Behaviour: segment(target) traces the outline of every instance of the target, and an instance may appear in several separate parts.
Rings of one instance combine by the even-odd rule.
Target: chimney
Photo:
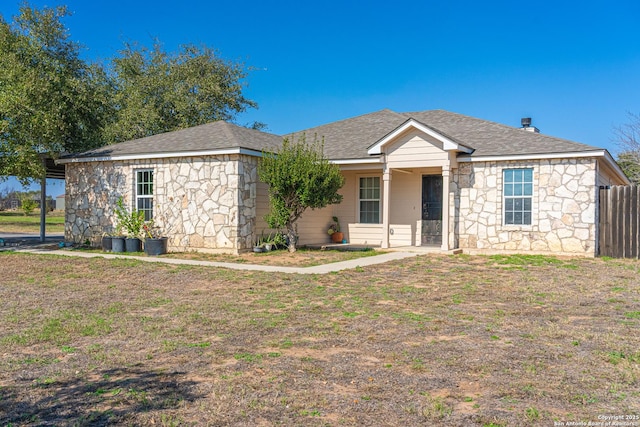
[[[540,133],[540,130],[534,126],[531,126],[532,119],[530,117],[528,118],[522,118],[521,121],[522,129],[527,131],[536,133]]]

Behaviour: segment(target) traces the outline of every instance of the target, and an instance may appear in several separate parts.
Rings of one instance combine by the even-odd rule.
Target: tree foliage
[[[629,122],[615,129],[616,139],[621,151],[617,158],[617,162],[630,180],[636,184],[640,184],[640,115],[631,113],[628,113]]]
[[[15,175],[24,183],[30,178],[43,177],[44,169],[39,155],[46,154],[54,157],[65,151],[73,152],[102,145],[101,128],[107,113],[107,93],[96,77],[100,70],[88,64],[79,57],[79,46],[69,39],[69,35],[61,20],[70,14],[65,7],[34,9],[25,4],[20,9],[20,13],[10,24],[0,15],[0,107],[0,175]]]
[[[157,41],[152,48],[129,44],[113,59],[109,72],[109,79],[114,92],[113,98],[115,113],[114,120],[106,127],[106,139],[112,142],[118,142],[194,126],[218,120],[231,120],[249,107],[256,107],[256,103],[244,97],[242,80],[246,75],[243,66],[219,58],[213,50],[205,46],[201,47],[190,45],[182,46],[178,53],[167,53]]]
[[[289,138],[285,138],[280,149],[264,154],[259,169],[260,180],[268,184],[271,210],[265,218],[271,228],[286,228],[289,241],[289,251],[295,252],[298,236],[296,222],[307,208],[315,209],[342,202],[342,196],[337,192],[344,184],[344,179],[337,165],[332,164],[324,157],[322,144],[315,140],[312,144],[307,144],[305,135],[301,135],[297,142],[292,142]]]
[[[221,59],[208,47],[184,46],[176,53],[166,53],[158,42],[151,49],[130,43],[105,66],[83,60],[79,54],[80,46],[72,40],[62,21],[70,14],[65,6],[36,9],[24,3],[18,15],[9,23],[0,14],[0,176],[15,175],[25,184],[30,178],[41,178],[45,172],[40,155],[47,154],[55,157],[64,152],[78,152],[104,145],[175,130],[218,120],[234,120],[237,114],[257,104],[243,96],[245,72],[243,65]],[[254,123],[251,127],[262,128],[264,124]]]

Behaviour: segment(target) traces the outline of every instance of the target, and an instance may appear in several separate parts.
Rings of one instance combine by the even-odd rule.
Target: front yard
[[[432,255],[321,276],[290,275],[147,263],[130,260],[83,259],[2,252],[0,256],[0,351],[0,425],[279,425],[552,425],[556,422],[601,421],[599,417],[617,415],[640,416],[640,265],[639,261],[596,259],[560,259],[536,256],[482,257]]]

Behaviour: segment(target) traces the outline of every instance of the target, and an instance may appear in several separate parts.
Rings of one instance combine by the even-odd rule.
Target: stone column
[[[383,175],[383,200],[382,205],[383,209],[382,213],[383,221],[383,235],[381,247],[384,249],[389,248],[389,236],[390,214],[390,192],[391,172],[385,164],[385,169]]]
[[[449,250],[449,238],[450,230],[449,232],[450,214],[449,198],[450,182],[450,166],[447,164],[442,167],[443,190],[442,205],[442,243],[441,248],[444,252]]]

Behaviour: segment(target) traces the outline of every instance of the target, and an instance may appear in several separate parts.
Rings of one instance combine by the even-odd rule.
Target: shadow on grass
[[[183,402],[193,401],[201,397],[195,390],[197,383],[190,381],[180,381],[181,373],[161,373],[132,368],[107,370],[98,372],[99,377],[95,381],[85,378],[75,378],[67,380],[35,381],[23,380],[22,384],[0,387],[0,425],[26,424],[45,425],[87,425],[98,426],[139,419],[140,414],[154,411],[179,408]]]

